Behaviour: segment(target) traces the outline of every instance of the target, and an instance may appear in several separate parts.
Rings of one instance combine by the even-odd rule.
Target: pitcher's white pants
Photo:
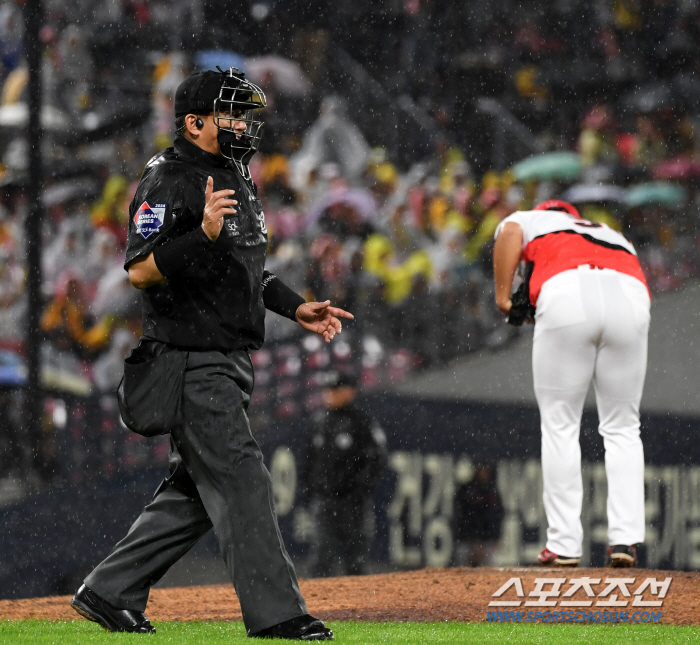
[[[548,521],[547,548],[558,555],[581,557],[583,532],[580,518],[583,494],[579,434],[584,401],[590,384],[593,379],[599,418],[599,431],[604,440],[608,493],[607,508],[609,545],[629,545],[644,542],[644,459],[640,433],[639,407],[646,371],[650,300],[646,287],[636,278],[608,269],[595,269],[587,265],[555,275],[544,284],[538,298],[533,349],[534,388],[541,416],[544,505]]]

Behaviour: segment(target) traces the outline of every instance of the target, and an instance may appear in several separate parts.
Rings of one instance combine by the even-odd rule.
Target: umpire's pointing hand
[[[202,228],[207,236],[211,241],[215,241],[218,237],[223,226],[223,219],[226,214],[234,214],[238,211],[232,207],[239,203],[230,197],[236,192],[231,189],[224,189],[213,193],[213,178],[209,175],[205,191],[205,206],[203,215]]]
[[[338,308],[330,306],[330,301],[316,302],[305,303],[299,306],[296,311],[296,321],[305,329],[323,335],[327,343],[331,341],[335,335],[341,333],[342,327],[339,318],[353,319],[355,317],[350,313]]]

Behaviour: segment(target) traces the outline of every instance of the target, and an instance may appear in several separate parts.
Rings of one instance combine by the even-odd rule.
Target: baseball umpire
[[[351,314],[324,303],[309,303],[264,269],[267,247],[266,221],[247,165],[259,146],[262,124],[256,112],[266,104],[262,90],[233,68],[227,72],[208,71],[188,77],[177,88],[175,103],[177,137],[174,145],[152,158],[145,168],[130,209],[129,235],[125,266],[131,281],[143,294],[143,337],[137,351],[153,357],[178,351],[182,357],[181,423],[170,431],[170,472],[123,540],[85,580],[70,604],[82,615],[110,630],[145,633],[156,631],[144,614],[151,586],[213,526],[239,600],[248,636],[314,640],[332,640],[332,630],[308,614],[292,563],[284,547],[275,515],[270,477],[249,426],[246,412],[253,387],[253,370],[248,351],[263,344],[265,308],[297,321],[303,328],[323,335],[328,343],[341,329],[339,317],[352,318]]]
[[[608,567],[631,567],[637,564],[636,545],[644,541],[644,459],[640,431],[639,408],[646,371],[648,330],[650,317],[650,294],[633,246],[619,233],[606,226],[581,219],[575,207],[565,202],[550,200],[530,211],[514,213],[502,221],[497,230],[493,258],[497,306],[509,316],[509,322],[520,322],[531,313],[515,310],[510,290],[520,259],[532,264],[529,285],[529,301],[516,308],[534,309],[533,377],[535,391],[541,418],[544,503],[548,524],[546,547],[537,558],[542,565],[577,566],[581,558],[583,532],[580,518],[583,494],[579,437],[584,400],[592,380],[594,386],[599,418],[599,431],[604,441],[608,495],[607,508],[609,549],[607,553]]]

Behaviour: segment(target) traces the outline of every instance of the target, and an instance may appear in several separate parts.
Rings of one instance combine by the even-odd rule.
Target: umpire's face
[[[219,129],[214,120],[213,114],[203,115],[188,114],[185,118],[185,137],[202,149],[216,155],[220,155],[220,148],[218,139]],[[239,136],[245,132],[246,128],[246,124],[244,120],[239,120],[235,118],[239,114],[233,113],[233,118],[229,119],[222,123],[222,127],[230,127]],[[198,119],[201,120],[202,127],[198,127]],[[242,118],[244,114],[242,110],[240,115]]]
[[[220,129],[233,130],[238,138],[246,131],[247,125],[245,120],[246,116],[246,110],[242,109],[233,108],[229,111],[221,111],[218,113],[218,117],[215,121]]]

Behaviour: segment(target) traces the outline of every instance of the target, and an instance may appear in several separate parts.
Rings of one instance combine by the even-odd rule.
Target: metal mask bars
[[[257,110],[266,106],[266,97],[261,88],[244,78],[244,74],[239,72],[237,68],[231,67],[228,73],[224,73],[224,78],[218,97],[214,102],[214,120],[219,130],[219,141],[221,153],[224,157],[247,166],[252,157],[259,148],[262,132],[263,123],[257,116]],[[236,123],[245,122],[245,131],[235,129]]]

